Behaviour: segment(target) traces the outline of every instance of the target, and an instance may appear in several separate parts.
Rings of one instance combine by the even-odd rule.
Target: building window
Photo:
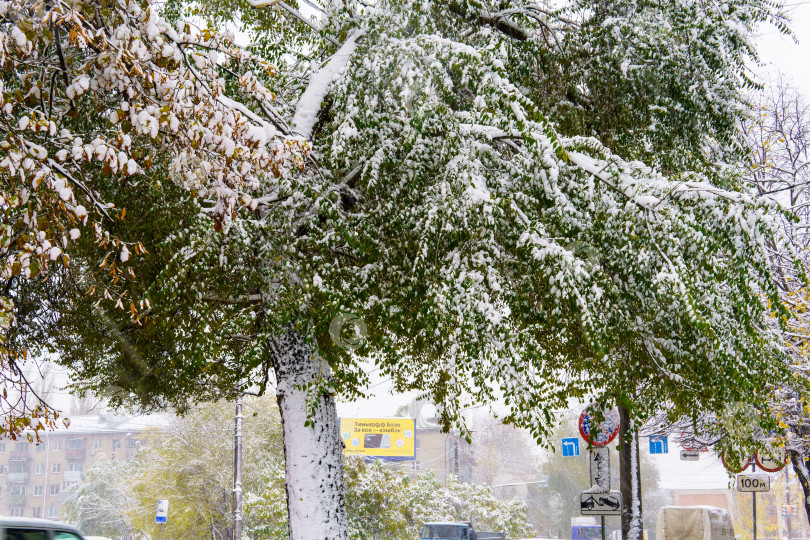
[[[61,451],[62,445],[61,446],[61,441],[58,440],[53,442],[52,449],[54,451]]]
[[[15,451],[23,451],[27,450],[29,443],[25,442],[16,442],[14,448]]]
[[[5,453],[6,447],[5,443],[0,443],[0,453]]]
[[[78,482],[64,481],[62,483],[62,492],[66,492],[67,491],[73,486],[77,484],[78,484]]]
[[[69,449],[80,449],[84,448],[84,439],[82,438],[76,438],[74,439],[68,439],[66,444],[66,448]]]
[[[12,517],[22,517],[23,515],[23,508],[19,507],[14,507],[11,509],[11,513]]]
[[[93,450],[97,451],[102,449],[102,441],[99,439],[96,440],[94,440],[93,445]]]
[[[26,486],[12,486],[10,489],[10,494],[13,495],[25,495],[26,491]]]
[[[37,507],[33,508],[33,515],[34,517],[41,518],[42,516],[42,508],[40,507]]]
[[[59,473],[61,470],[61,464],[59,463],[55,463],[54,465],[53,463],[52,472],[55,473]]]
[[[135,448],[137,445],[137,440],[133,438],[128,438],[127,441],[127,447],[130,448]]]
[[[58,484],[54,484],[50,486],[50,494],[53,495],[58,495],[59,493],[59,486]]]
[[[112,450],[114,451],[120,449],[121,443],[121,441],[119,440],[115,440],[114,442],[113,440]]]
[[[35,465],[35,474],[44,474],[45,470],[45,465],[41,463]]]
[[[83,462],[79,461],[72,461],[68,463],[68,470],[71,471],[83,471]]]
[[[415,460],[411,462],[411,470],[414,471],[419,471],[420,469],[419,461],[417,460]]]
[[[20,460],[15,461],[11,461],[10,468],[10,473],[23,473],[28,472],[27,465],[26,461]]]
[[[35,446],[35,452],[40,453],[44,451],[45,447],[44,443],[37,443]]]
[[[43,486],[41,485],[36,485],[38,486],[34,486],[34,496],[42,496],[43,492]]]
[[[52,507],[48,507],[47,516],[49,518],[57,518],[58,516],[58,508],[56,507],[50,506]]]

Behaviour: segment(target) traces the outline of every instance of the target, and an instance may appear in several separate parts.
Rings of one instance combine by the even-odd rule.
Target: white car
[[[87,540],[81,535],[77,529],[69,525],[43,519],[25,518],[8,518],[4,517],[0,519],[0,540]]]

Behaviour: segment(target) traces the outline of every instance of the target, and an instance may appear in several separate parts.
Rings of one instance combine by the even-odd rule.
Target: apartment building
[[[89,417],[71,417],[69,427],[41,434],[41,443],[30,443],[26,441],[0,441],[0,515],[19,517],[33,517],[59,520],[63,519],[63,503],[69,488],[83,480],[85,471],[91,467],[98,456],[104,454],[111,459],[126,462],[133,458],[141,441],[141,432],[147,427],[159,425],[160,417],[136,417],[103,415]]]

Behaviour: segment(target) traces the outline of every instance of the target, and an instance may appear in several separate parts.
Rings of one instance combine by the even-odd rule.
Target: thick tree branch
[[[520,41],[524,41],[528,39],[529,33],[518,26],[506,17],[484,13],[478,13],[476,14],[464,12],[456,2],[449,2],[448,7],[451,12],[473,22],[490,26],[511,37]]]
[[[306,139],[310,139],[322,104],[328,92],[328,88],[333,81],[348,64],[356,49],[363,32],[359,31],[353,34],[346,41],[320,68],[312,74],[310,81],[299,101],[291,123],[293,131]]]

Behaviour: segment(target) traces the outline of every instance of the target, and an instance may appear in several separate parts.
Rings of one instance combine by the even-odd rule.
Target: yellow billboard
[[[415,460],[415,426],[414,419],[402,418],[382,418],[374,419],[340,418],[340,425],[341,436],[345,446],[346,454],[360,455],[391,460]]]

